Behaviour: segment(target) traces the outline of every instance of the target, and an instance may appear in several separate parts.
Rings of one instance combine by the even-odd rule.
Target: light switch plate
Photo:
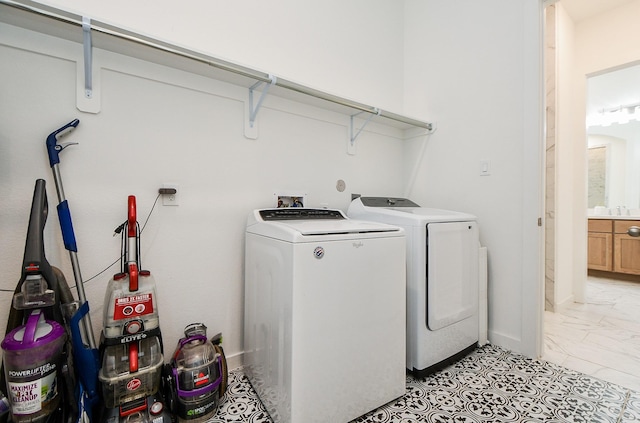
[[[481,160],[480,163],[480,176],[488,176],[491,174],[490,171],[490,161],[488,160]]]

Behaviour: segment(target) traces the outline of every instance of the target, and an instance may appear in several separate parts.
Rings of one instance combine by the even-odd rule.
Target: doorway
[[[586,236],[587,200],[587,133],[585,129],[588,79],[586,75],[594,76],[602,69],[618,67],[629,58],[629,54],[623,54],[625,37],[615,36],[618,31],[628,34],[637,34],[636,26],[625,27],[625,19],[637,21],[640,14],[640,0],[632,0],[583,2],[574,0],[561,0],[546,9],[545,46],[552,58],[545,55],[545,78],[547,82],[547,147],[546,234],[545,309],[545,358],[552,360],[549,351],[548,334],[558,321],[548,320],[549,315],[557,317],[567,310],[575,314],[566,320],[577,329],[578,322],[574,320],[578,312],[574,307],[587,310],[602,309],[609,300],[596,300],[587,284]],[[563,337],[579,336],[595,338],[594,332],[587,333],[575,330]],[[608,32],[598,37],[593,37],[598,28],[609,24]],[[599,10],[581,11],[580,6],[587,8],[600,6]],[[592,319],[612,319],[610,315],[596,317],[593,312]],[[561,49],[581,48],[563,55]],[[593,49],[593,57],[587,57],[586,46]],[[619,40],[615,47],[611,47],[610,39]],[[582,365],[596,366],[595,359]],[[612,281],[594,281],[589,283],[612,283]],[[604,40],[609,40],[608,49],[604,44]],[[587,368],[575,368],[586,373]],[[559,43],[550,45],[549,40]],[[640,367],[640,362],[635,362],[636,367]],[[558,103],[562,106],[559,114]],[[592,357],[597,353],[590,351]]]

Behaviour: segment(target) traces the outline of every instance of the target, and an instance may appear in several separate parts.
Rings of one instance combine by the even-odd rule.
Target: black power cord
[[[98,273],[91,277],[83,281],[83,285],[96,278],[107,271],[117,263],[123,259],[123,253],[120,256],[104,269]],[[158,200],[163,193],[161,191],[156,197],[151,209],[148,214],[142,227],[139,231],[140,235],[144,230],[150,217],[154,210]],[[114,230],[114,236],[120,234],[126,225],[127,221],[125,221]]]
[[[151,209],[148,214],[142,227],[139,232],[142,234],[148,222],[150,217],[154,210],[158,200],[162,194],[176,194],[176,189],[169,189],[174,192],[162,192],[168,190],[168,189],[161,188],[153,204]],[[91,281],[101,275],[107,271],[121,260],[123,256],[121,255],[105,268],[101,271],[89,278],[82,281],[83,286],[90,281]],[[114,236],[121,233],[126,223],[126,221],[116,228],[114,232]],[[15,290],[13,289],[11,290],[0,288],[0,292],[8,292],[13,294]],[[70,289],[76,288],[75,284],[74,286],[70,286]]]

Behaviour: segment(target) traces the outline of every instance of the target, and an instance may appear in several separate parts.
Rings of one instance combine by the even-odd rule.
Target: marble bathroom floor
[[[555,313],[545,311],[544,329],[545,347],[543,359],[566,367],[636,391],[640,390],[640,282],[622,281],[589,276],[586,291],[587,304],[574,303]]]

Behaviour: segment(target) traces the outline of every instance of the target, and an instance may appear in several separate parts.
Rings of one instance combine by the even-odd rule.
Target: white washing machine
[[[423,376],[441,368],[469,352],[477,346],[480,336],[480,325],[487,320],[479,318],[479,308],[486,312],[486,307],[479,307],[479,231],[475,216],[465,213],[422,207],[407,199],[382,197],[360,197],[353,200],[347,211],[348,217],[396,225],[405,229],[407,245],[407,351],[406,364],[408,369],[418,376]]]
[[[403,229],[385,224],[352,220],[337,210],[294,208],[257,210],[249,216],[246,229],[245,276],[244,370],[260,399],[275,423],[347,422],[405,394],[406,311],[405,238]]]

